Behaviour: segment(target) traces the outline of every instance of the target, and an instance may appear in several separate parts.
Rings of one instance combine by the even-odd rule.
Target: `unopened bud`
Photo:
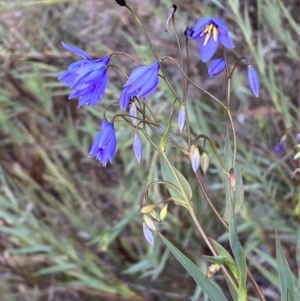
[[[152,246],[154,243],[154,237],[152,232],[147,226],[144,221],[143,223],[143,232],[144,236],[148,243],[150,243]]]
[[[153,209],[150,213],[151,217],[155,220],[158,220],[158,216],[156,211],[154,210]]]
[[[204,151],[201,157],[201,168],[204,174],[206,174],[209,167],[209,157],[207,153],[207,152]]]
[[[196,172],[200,164],[200,155],[198,147],[197,147],[194,145],[193,144],[190,148],[189,154],[192,166],[193,171]]]
[[[178,123],[179,131],[182,132],[184,128],[186,120],[186,109],[184,105],[182,105],[179,111],[178,118]]]
[[[145,215],[143,215],[143,218],[146,225],[149,229],[156,231],[156,229],[155,225],[153,221],[149,216]]]
[[[232,167],[230,170],[230,179],[229,177],[230,183],[230,187],[232,192],[234,193],[236,189],[236,178],[234,174],[234,170]]]
[[[160,220],[162,221],[166,218],[168,211],[168,204],[166,204],[162,209],[160,213]]]
[[[136,116],[137,118],[137,108],[135,102],[133,101],[130,105],[129,113],[133,124],[136,125],[137,121]]]
[[[147,205],[142,208],[141,207],[140,213],[145,214],[150,213],[155,207],[155,205],[151,204],[152,205]]]

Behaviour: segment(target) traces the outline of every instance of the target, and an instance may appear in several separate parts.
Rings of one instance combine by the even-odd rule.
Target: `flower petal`
[[[193,30],[191,36],[192,39],[198,39],[200,38],[200,34],[207,25],[212,21],[212,17],[203,17],[205,18],[201,18],[198,20],[193,28]]]
[[[253,93],[256,97],[259,97],[260,83],[258,75],[256,71],[251,64],[250,66],[249,64],[248,69],[248,82],[251,89]]]
[[[211,36],[208,41],[206,45],[204,47],[205,36],[200,37],[199,48],[201,59],[204,62],[206,62],[212,58],[212,57],[215,53],[218,47],[219,41],[215,41],[213,37]]]
[[[223,59],[217,59],[213,61],[212,62],[208,69],[208,73],[210,77],[213,77],[217,75],[223,71],[225,70],[226,66],[225,60]]]
[[[63,47],[68,50],[82,57],[87,60],[91,60],[90,56],[87,53],[80,49],[72,45],[67,44],[63,42],[62,43]]]

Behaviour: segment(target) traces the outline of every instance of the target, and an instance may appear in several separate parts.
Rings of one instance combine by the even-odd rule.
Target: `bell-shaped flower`
[[[228,35],[228,28],[226,24],[221,20],[217,18],[209,17],[205,17],[200,19],[199,19],[193,28],[193,31],[190,37],[195,40],[200,38],[199,47],[200,55],[203,62],[210,60],[215,53],[218,47],[219,41],[227,48],[234,48],[234,46]]]
[[[116,152],[116,144],[117,144],[115,131],[114,129],[114,125],[112,122],[108,122],[106,118],[105,118],[102,123],[102,128],[101,132],[97,135],[90,150],[89,156],[92,157],[96,156],[97,159],[100,160],[104,167],[106,165],[108,161],[112,162]]]
[[[226,67],[226,64],[224,59],[217,59],[213,61],[212,61],[208,69],[208,73],[210,77],[213,77],[224,71]]]
[[[74,91],[69,95],[69,99],[72,99],[79,96],[78,108],[88,103],[91,107],[95,107],[96,103],[101,100],[103,96],[108,83],[108,78],[107,67],[111,58],[108,56],[95,60],[92,60],[89,55],[85,52],[71,45],[66,44],[62,43],[63,47],[72,52],[84,58],[69,65],[68,69],[59,76],[58,79],[66,84]]]
[[[196,173],[197,169],[198,170],[200,163],[200,155],[198,147],[197,148],[194,144],[190,146],[189,155],[193,171]]]
[[[260,83],[258,75],[255,69],[254,69],[252,65],[249,65],[248,68],[248,81],[250,88],[255,96],[258,97],[259,97]]]
[[[141,162],[142,154],[142,148],[143,150],[142,143],[140,137],[138,133],[135,133],[133,141],[133,147],[134,153],[136,158],[139,163]]]
[[[181,105],[181,107],[178,114],[178,125],[180,133],[182,132],[185,126],[186,120],[186,109],[185,105]]]
[[[122,111],[125,111],[128,106],[130,102],[131,97],[135,96],[140,97],[146,97],[150,95],[157,87],[159,83],[158,71],[160,67],[159,63],[156,61],[150,65],[142,66],[137,67],[133,70],[123,88],[120,98],[120,106]]]

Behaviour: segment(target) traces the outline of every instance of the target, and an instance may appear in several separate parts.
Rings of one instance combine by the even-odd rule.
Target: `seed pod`
[[[168,211],[168,204],[166,204],[162,209],[160,213],[160,220],[162,221],[166,218]]]
[[[208,152],[203,152],[202,157],[201,155],[201,160],[200,165],[201,163],[201,168],[204,174],[206,174],[209,167],[209,157],[207,153]]]

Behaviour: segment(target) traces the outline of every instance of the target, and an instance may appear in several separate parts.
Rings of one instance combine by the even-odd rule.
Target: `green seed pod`
[[[166,204],[162,209],[160,213],[160,220],[162,221],[166,218],[168,211],[168,204]]]

